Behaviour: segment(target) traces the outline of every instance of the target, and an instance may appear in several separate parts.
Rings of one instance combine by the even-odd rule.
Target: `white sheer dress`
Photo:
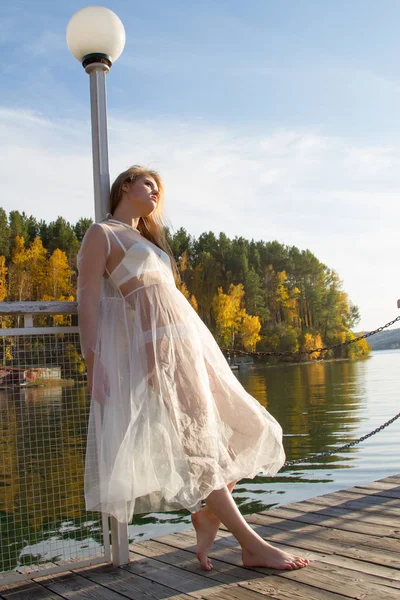
[[[211,333],[175,284],[168,255],[141,235],[138,231],[117,221],[110,220],[92,225],[84,239],[78,257],[78,306],[82,353],[85,358],[91,349],[94,353],[93,385],[86,454],[85,487],[86,509],[108,512],[122,522],[129,522],[133,514],[184,508],[192,512],[200,509],[202,499],[233,481],[253,477],[257,474],[275,475],[285,461],[281,425],[242,386],[231,370]],[[122,257],[110,274],[105,267],[111,252]],[[98,235],[106,235],[107,251],[102,253],[94,241]]]

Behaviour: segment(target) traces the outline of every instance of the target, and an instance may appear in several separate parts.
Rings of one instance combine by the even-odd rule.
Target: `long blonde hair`
[[[156,207],[152,214],[146,217],[140,217],[137,228],[141,235],[163,250],[169,255],[174,276],[176,283],[180,282],[180,274],[170,246],[167,241],[165,229],[168,225],[164,210],[164,186],[161,178],[158,172],[138,165],[133,165],[125,171],[119,174],[112,185],[110,195],[110,210],[112,215],[119,204],[122,197],[122,188],[124,183],[134,183],[138,178],[143,176],[151,177],[156,181],[159,193]]]

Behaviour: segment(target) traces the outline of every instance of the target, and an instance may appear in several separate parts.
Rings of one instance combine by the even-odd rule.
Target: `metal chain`
[[[231,354],[237,355],[235,354],[254,356],[291,356],[311,354],[318,352],[327,351],[352,344],[376,334],[389,327],[398,321],[400,321],[400,316],[389,322],[385,325],[351,340],[348,340],[328,347],[316,348],[312,350],[288,351],[277,352],[271,351],[248,351],[229,348],[223,348],[222,350]]]
[[[346,346],[376,334],[389,327],[400,320],[400,315],[383,326],[376,329],[351,340],[336,344],[329,347],[318,348],[311,350],[275,352],[269,351],[262,352],[255,351],[251,352],[247,351],[227,348],[223,348],[222,350],[233,354],[237,354],[255,356],[289,356],[311,354],[318,352],[328,351],[337,348]],[[400,417],[400,412],[398,414],[371,432],[359,438],[332,450],[313,455],[300,459],[285,461],[284,467],[292,466],[298,464],[312,461],[339,453],[360,443],[386,428]]]
[[[301,463],[307,462],[311,462],[317,459],[333,455],[343,451],[344,450],[352,447],[362,442],[387,427],[395,421],[400,417],[400,412],[398,414],[371,432],[355,440],[344,445],[329,451],[324,452],[300,459],[291,460],[284,463],[283,467],[292,466]]]

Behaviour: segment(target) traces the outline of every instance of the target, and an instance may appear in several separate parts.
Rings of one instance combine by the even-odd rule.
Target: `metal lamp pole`
[[[122,23],[116,14],[109,9],[99,6],[89,6],[80,10],[72,16],[67,27],[67,44],[73,56],[82,64],[90,78],[90,88],[94,187],[95,209],[95,221],[101,220],[109,210],[109,195],[110,187],[108,153],[106,92],[106,76],[112,65],[122,53],[125,43],[125,31]]]
[[[97,222],[104,218],[109,211],[110,205],[110,182],[108,148],[107,113],[106,86],[106,75],[110,68],[106,63],[98,62],[96,58],[92,61],[83,65],[90,78],[91,125],[92,136],[93,175],[94,185],[95,221]]]
[[[110,184],[108,150],[106,89],[106,76],[115,60],[119,57],[123,50],[125,43],[125,31],[122,23],[116,14],[107,8],[96,6],[90,6],[80,10],[72,16],[67,27],[67,44],[74,57],[81,62],[90,78],[93,170],[94,187],[95,221],[97,222],[104,218],[110,207]],[[118,566],[129,562],[128,530],[127,525],[119,522],[111,516],[111,535],[113,564]],[[108,529],[108,514],[102,513],[105,554],[109,554]],[[101,406],[96,402],[95,415],[96,425],[101,423]]]

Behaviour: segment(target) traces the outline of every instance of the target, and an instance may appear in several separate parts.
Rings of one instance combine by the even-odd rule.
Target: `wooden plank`
[[[254,526],[255,530],[263,537],[269,541],[275,540],[288,545],[306,549],[307,550],[312,549],[324,551],[326,548],[326,542],[330,542],[331,546],[331,551],[340,551],[343,546],[351,547],[358,546],[376,548],[393,552],[399,554],[400,546],[398,540],[391,538],[382,538],[331,528],[327,528],[317,525],[310,525],[299,523],[293,521],[289,522],[259,514],[249,516],[245,519]]]
[[[240,550],[239,546],[236,540],[231,534],[222,537],[218,535],[213,545],[209,556],[214,560],[214,559],[242,568],[242,564]],[[195,532],[191,536],[189,532],[178,532],[180,533],[167,535],[158,538],[156,540],[176,548],[180,548],[195,554],[196,548]]]
[[[335,527],[324,527],[323,524],[312,524],[308,525],[302,521],[297,520],[297,517],[289,520],[281,517],[273,516],[272,511],[267,511],[264,513],[257,513],[244,517],[248,523],[281,529],[288,532],[292,537],[306,534],[319,535],[322,531],[331,536],[331,539],[337,539],[339,543],[348,543],[353,546],[356,544],[373,544],[378,548],[385,550],[392,550],[397,553],[400,548],[399,542],[392,537],[381,537],[367,532],[363,533],[355,531],[348,531],[347,526],[338,519]]]
[[[124,598],[131,598],[134,600],[163,600],[167,598],[173,598],[173,600],[188,600],[193,597],[188,595],[174,592],[175,591],[165,586],[141,577],[129,571],[108,565],[94,569],[90,568],[83,570],[78,570],[80,575],[117,593],[122,594]]]
[[[356,486],[345,490],[346,492],[360,495],[365,496],[373,495],[379,497],[396,499],[400,499],[400,488],[388,488],[390,489],[360,487]]]
[[[192,552],[185,550],[179,549],[163,543],[158,540],[149,540],[130,545],[130,550],[148,558],[153,558],[167,564],[173,565],[179,568],[202,575],[207,578],[214,579],[225,584],[236,583],[246,577],[247,572],[243,569],[231,564],[219,561],[213,558],[213,571],[202,571],[199,563],[195,554],[195,548]]]
[[[328,505],[326,506],[309,501],[303,501],[284,506],[282,509],[287,510],[295,510],[306,513],[313,513],[319,515],[338,517],[348,520],[361,520],[365,523],[369,523],[377,525],[392,526],[397,523],[396,527],[400,527],[400,510],[389,515],[381,509],[374,508],[370,511],[345,508],[332,507]],[[274,509],[273,513],[276,514]]]
[[[0,598],[3,600],[60,600],[59,596],[51,591],[43,587],[39,584],[31,581],[22,585],[21,584],[2,586],[0,588]]]
[[[362,489],[357,487],[354,487],[324,495],[318,496],[314,499],[322,499],[326,498],[330,500],[336,497],[338,498],[342,496],[350,499],[359,500],[363,498],[367,499],[368,498],[371,503],[380,504],[378,503],[386,504],[395,508],[399,508],[400,504],[399,498],[392,498],[380,495],[376,493],[374,495],[374,490],[369,490],[366,488]]]
[[[58,315],[64,314],[67,315],[77,314],[77,302],[61,301],[20,301],[22,302],[13,301],[11,302],[0,302],[0,314],[7,315],[39,314]]]
[[[268,594],[275,599],[284,600],[347,600],[347,597],[340,594],[319,589],[290,579],[272,575],[267,577],[264,576],[257,579],[239,584],[239,587],[248,588],[263,594]]]
[[[387,585],[398,588],[400,587],[400,571],[396,568],[390,568],[386,565],[373,564],[375,563],[356,559],[353,557],[346,557],[332,554],[326,555],[318,555],[318,560],[324,563],[344,567],[348,569],[358,571],[362,573],[367,573],[375,576],[378,578],[389,580],[391,583],[383,582]],[[368,556],[371,562],[372,556]]]
[[[390,476],[380,479],[379,481],[385,482],[394,483],[400,484],[400,475],[398,474]]]
[[[64,599],[69,600],[121,600],[121,595],[98,584],[92,582],[76,573],[68,572],[68,573],[56,576],[49,576],[37,579],[44,587],[58,594]]]
[[[400,501],[397,499],[391,499],[382,497],[366,496],[350,493],[345,491],[341,492],[337,492],[330,495],[316,497],[309,500],[316,504],[337,508],[346,507],[350,509],[358,509],[370,511],[380,511],[384,514],[389,514],[395,516],[400,515]]]
[[[346,514],[337,516],[330,516],[324,512],[319,511],[309,512],[283,507],[281,508],[259,513],[260,514],[267,514],[271,517],[277,518],[281,518],[286,521],[313,524],[320,526],[334,528],[347,531],[376,536],[386,537],[391,536],[397,536],[396,527],[396,522],[390,526],[368,522],[360,519],[354,520],[350,518]]]
[[[266,539],[283,550],[297,554],[312,560],[317,555],[337,555],[365,562],[364,568],[368,573],[371,569],[371,563],[391,569],[400,569],[400,556],[399,547],[395,553],[393,549],[387,550],[375,548],[373,543],[369,546],[354,546],[354,536],[349,535],[346,540],[342,538],[338,540],[336,535],[329,535],[322,529],[315,535],[310,535],[307,531],[307,536],[288,538],[287,533],[272,527],[265,528],[257,526],[256,530]],[[233,564],[241,565],[239,546],[234,537],[228,532],[220,529],[210,553],[212,559],[216,558],[220,561],[227,561]],[[194,553],[196,548],[195,533],[192,529],[175,534],[166,535],[156,539],[168,545],[186,550]]]
[[[216,582],[211,579],[208,579],[202,575],[185,571],[171,565],[167,565],[155,560],[141,556],[135,553],[131,553],[131,558],[134,560],[121,568],[136,574],[170,588],[177,592],[184,593],[197,598],[202,598],[205,593],[214,587]]]
[[[381,565],[389,568],[400,569],[400,553],[394,553],[390,551],[372,548],[363,547],[349,547],[341,548],[336,553],[346,557],[352,558],[377,565]],[[371,567],[367,565],[365,570],[369,571]]]
[[[254,591],[244,589],[240,586],[234,585],[230,585],[225,588],[212,590],[212,591],[207,593],[202,596],[203,599],[212,600],[261,600],[266,599],[273,600],[273,597],[268,595],[261,595]]]
[[[310,558],[312,562],[308,568],[294,571],[274,571],[270,569],[243,568],[240,549],[236,539],[224,528],[220,528],[210,554],[215,569],[209,572],[203,572],[195,556],[196,546],[194,529],[130,545],[134,561],[120,569],[109,566],[79,568],[61,575],[36,576],[35,580],[28,583],[0,587],[0,600],[105,600],[120,600],[128,598],[144,600],[185,599],[193,598],[239,600],[281,599],[286,600],[337,600],[347,598],[375,600],[391,600],[400,598],[400,544],[396,538],[400,537],[400,474],[381,480],[248,516],[247,520],[261,536],[284,550]]]
[[[221,574],[229,573],[231,579],[235,578],[238,584],[242,587],[257,591],[263,595],[270,594],[275,598],[279,597],[286,600],[302,599],[313,600],[338,600],[344,598],[343,596],[327,592],[321,592],[315,589],[311,589],[307,586],[286,580],[278,579],[276,575],[271,575],[259,578],[249,569],[229,563],[224,563],[217,560],[222,550],[218,547],[222,544],[227,544],[225,537],[217,539],[211,554],[212,561],[214,567],[213,571],[205,572],[207,576],[220,581],[227,581],[226,577],[221,579]],[[196,563],[192,561],[195,554],[195,546],[193,546],[191,537],[179,535],[179,542],[173,533],[163,537],[163,538],[169,540],[172,544],[177,542],[187,549],[183,551],[190,554],[192,558],[188,560],[197,570]],[[157,560],[164,560],[165,556],[161,551],[166,547],[170,550],[174,548],[165,544],[161,544],[158,537],[157,542],[153,542],[150,547],[153,554],[158,556]],[[147,542],[138,542],[140,543],[131,545],[139,548],[139,553],[143,546],[149,547]],[[263,569],[263,573],[277,573],[275,570]],[[240,553],[237,550],[235,559],[241,563]],[[233,537],[229,538],[237,544]],[[290,552],[294,549],[287,548]],[[306,554],[311,558],[311,553]],[[208,594],[203,597],[209,597]]]
[[[345,567],[344,571],[348,580],[351,581],[352,579],[359,578],[359,574],[355,575],[348,572],[353,571],[351,570],[362,572],[371,566],[363,562],[357,565],[358,561],[354,560],[353,561],[344,559],[341,557],[329,557],[325,560],[337,570],[340,567]],[[394,573],[393,570],[377,567],[375,570],[375,577],[370,574],[368,575],[363,575],[364,580],[368,578],[368,585],[370,586],[375,583],[392,587],[400,586],[400,581],[394,582],[390,581],[390,577]],[[327,590],[326,586],[322,585],[323,591],[315,590],[312,588],[312,594],[308,589],[302,597],[307,598],[307,593],[309,598],[327,598],[327,594],[337,592],[337,589],[332,588]],[[273,576],[269,576],[266,580],[267,589],[261,587],[259,591],[265,593],[271,593],[272,578]],[[179,536],[182,543],[186,543],[187,547],[191,548],[191,538],[185,539],[185,535],[181,533]],[[296,598],[294,589],[289,589],[286,597]],[[280,577],[284,574],[285,576],[290,572],[279,571],[275,571],[275,576]],[[230,542],[225,538],[223,539],[218,539],[216,545],[223,543],[226,544]],[[320,559],[325,557],[318,557],[317,563],[313,562],[310,568],[314,570],[315,564],[321,563]],[[259,572],[266,573],[272,572],[268,569],[255,569]],[[280,587],[285,587],[278,581],[276,589],[280,590]],[[320,565],[319,569],[325,570],[325,565]],[[233,537],[231,539],[233,544],[237,544]],[[391,598],[392,594],[388,592],[387,597]],[[175,540],[175,535],[169,536]],[[211,554],[214,558],[215,550]],[[299,594],[303,594],[303,590],[300,590]],[[252,581],[249,585],[253,585]]]
[[[298,581],[323,590],[334,592],[339,589],[342,594],[350,598],[358,599],[363,598],[368,598],[368,600],[399,600],[399,591],[387,584],[387,579],[384,583],[377,578],[364,573],[360,573],[330,564],[325,564],[317,561],[312,564],[312,568],[307,568],[291,571],[287,573],[282,572],[280,577],[288,577],[292,580]]]
[[[306,526],[297,531],[295,536],[290,532],[276,528],[257,526],[256,531],[263,537],[274,544],[282,542],[295,548],[302,548],[309,551],[336,554],[375,563],[384,566],[388,566],[399,569],[400,561],[399,542],[394,540],[385,541],[380,544],[385,548],[377,548],[375,542],[376,538],[367,538],[361,543],[359,539],[354,539],[356,534],[352,534],[337,530],[320,528],[312,526]]]
[[[230,533],[220,531],[217,535],[216,539],[210,551],[210,557],[221,561],[228,562],[232,565],[236,565],[242,568],[241,550],[237,540]],[[175,548],[179,548],[185,551],[195,554],[196,547],[195,531],[188,530],[183,532],[163,536],[156,541]],[[280,549],[288,552],[293,553],[293,547],[282,544],[278,544]],[[305,558],[311,558],[311,552],[305,551],[302,548],[298,554]],[[239,576],[243,576],[243,571],[238,571]],[[230,574],[235,576],[235,572]]]
[[[377,480],[377,481],[370,482],[356,485],[355,487],[357,487],[363,489],[365,488],[370,489],[389,490],[396,491],[400,492],[400,487],[398,483],[391,481],[389,482],[381,480]]]
[[[400,572],[393,570],[400,568],[400,554],[378,549],[347,546],[342,544],[323,542],[318,538],[316,544],[309,538],[304,545],[308,546],[307,551],[294,541],[291,545],[280,544],[275,538],[271,540],[276,547],[289,552],[298,554],[311,560],[317,559],[329,562],[331,556],[333,564],[342,564],[351,568],[367,572],[375,572],[381,576],[399,580]],[[226,559],[241,565],[239,546],[235,538],[229,533],[220,531],[210,553],[211,559],[217,558],[222,561]],[[181,533],[163,536],[163,541],[167,544],[174,545],[194,553],[195,545],[191,544],[194,540],[190,530]],[[347,559],[354,559],[354,562],[347,562]],[[340,557],[344,558],[344,562],[340,563]],[[223,532],[224,538],[219,537]],[[379,567],[384,567],[384,571]]]

